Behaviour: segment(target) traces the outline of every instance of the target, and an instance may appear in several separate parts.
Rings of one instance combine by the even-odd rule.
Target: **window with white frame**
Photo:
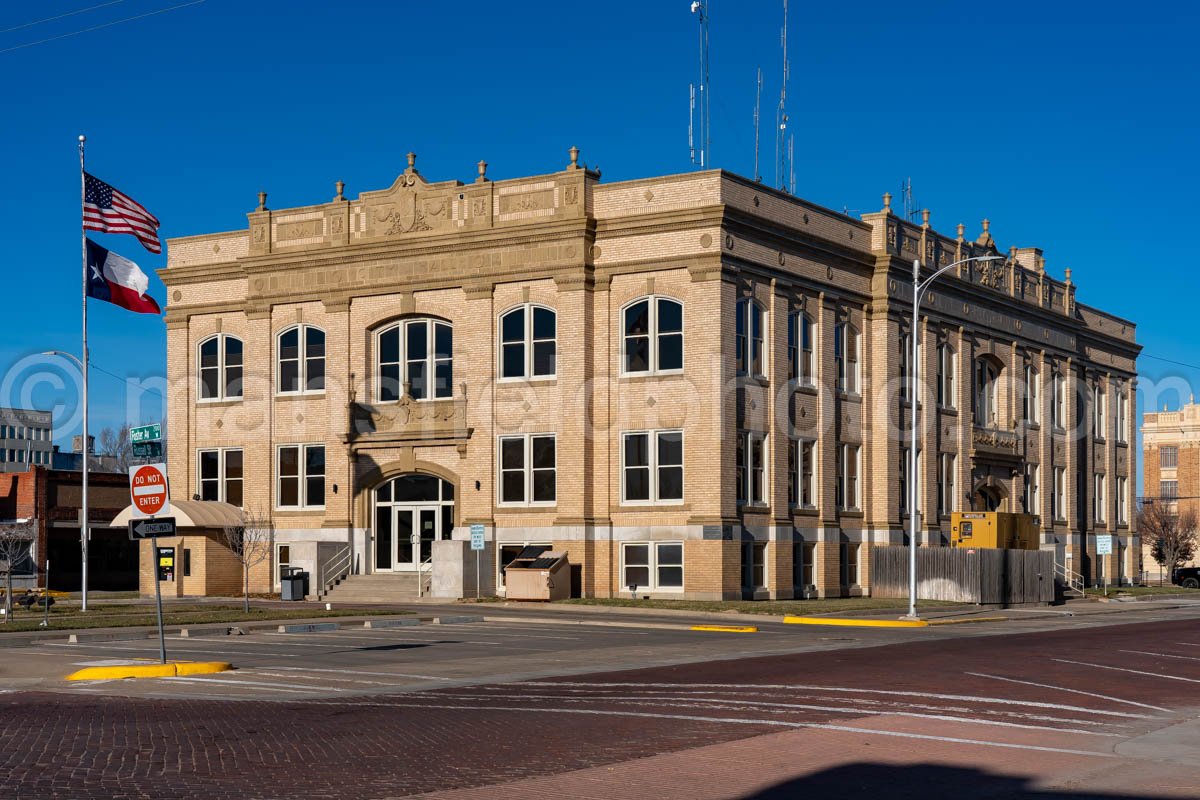
[[[1066,504],[1066,494],[1065,469],[1061,467],[1053,467],[1053,489],[1051,498],[1052,502],[1051,513],[1052,519],[1059,521],[1065,520]]]
[[[1178,498],[1178,482],[1175,480],[1161,480],[1160,485],[1159,498],[1165,500],[1174,500]]]
[[[197,450],[198,493],[201,500],[207,501],[224,502],[239,507],[243,506],[243,489],[244,473],[243,450],[239,448],[216,448]]]
[[[999,371],[994,363],[988,359],[980,358],[975,361],[974,394],[974,409],[975,425],[982,427],[995,427],[997,423],[998,397]]]
[[[793,544],[793,581],[794,587],[802,592],[815,585],[815,574],[816,544],[799,541]]]
[[[1041,511],[1039,503],[1040,465],[1027,463],[1024,468],[1024,488],[1023,497],[1025,514],[1040,515]]]
[[[767,585],[768,571],[766,554],[767,542],[752,541],[743,543],[743,587],[753,592],[765,589]]]
[[[910,352],[911,340],[908,334],[901,334],[899,341],[899,396],[902,401],[908,401],[911,399],[910,384]]]
[[[218,334],[201,342],[199,346],[199,400],[210,400],[241,399],[243,392],[243,379],[244,357],[242,340],[229,334]]]
[[[1097,382],[1093,387],[1092,397],[1093,415],[1093,436],[1095,439],[1102,440],[1106,438],[1106,393],[1103,383]]]
[[[834,327],[834,358],[837,376],[836,381],[836,389],[841,392],[852,393],[858,393],[860,384],[860,337],[857,330],[847,323],[842,323]]]
[[[908,513],[910,504],[910,494],[913,490],[913,480],[910,460],[911,448],[901,448],[900,481],[900,501],[899,506],[902,513]],[[920,461],[922,453],[918,448],[917,455],[918,465],[917,470],[916,489],[918,498],[917,503],[917,510],[921,509],[920,488]]]
[[[856,444],[842,444],[837,447],[836,456],[835,501],[838,509],[856,511],[860,509],[860,446]]]
[[[625,432],[622,439],[622,503],[672,503],[682,501],[684,493],[683,434],[681,430]]]
[[[282,331],[278,337],[278,363],[277,392],[281,394],[318,393],[325,391],[325,339],[325,331],[310,325],[297,325]]]
[[[791,439],[788,444],[788,500],[790,507],[811,508],[815,507],[815,488],[814,455],[815,441],[806,439]]]
[[[1126,477],[1122,476],[1118,476],[1116,480],[1117,504],[1117,525],[1127,525],[1129,521],[1128,516],[1128,482]]]
[[[1026,365],[1023,402],[1023,420],[1030,424],[1040,424],[1039,385],[1039,374],[1037,369],[1031,365]]]
[[[1066,405],[1066,380],[1061,373],[1055,372],[1052,378],[1052,426],[1057,429],[1064,429],[1066,425],[1067,410]]]
[[[622,544],[622,575],[623,587],[632,591],[640,590],[651,591],[678,591],[684,588],[683,542],[649,542]]]
[[[414,401],[453,397],[453,328],[446,322],[425,318],[404,320],[382,328],[377,335],[376,375],[377,379],[376,398],[381,402],[399,401],[406,390]]]
[[[501,380],[553,378],[556,374],[556,312],[549,308],[528,303],[505,312],[500,318],[500,376]]]
[[[663,297],[649,296],[637,300],[624,308],[622,312],[623,335],[621,368],[623,374],[652,374],[677,372],[683,370],[683,305],[678,301]]]
[[[523,434],[498,437],[500,473],[499,502],[503,505],[548,505],[556,503],[556,438],[554,434]]]
[[[938,459],[938,516],[946,516],[952,513],[957,508],[957,499],[955,491],[956,482],[956,455],[951,453],[940,453]]]
[[[790,318],[788,328],[788,379],[804,386],[813,386],[815,382],[815,362],[813,336],[813,320],[804,312],[794,312]]]
[[[737,302],[735,313],[735,351],[737,375],[765,376],[764,340],[766,323],[765,311],[753,298],[743,298]]]
[[[738,483],[738,505],[763,505],[766,501],[765,434],[756,432],[740,432],[736,447],[736,479]]]
[[[844,588],[859,585],[861,544],[844,540],[840,545],[840,574],[841,584]]]
[[[1119,443],[1126,443],[1127,439],[1128,419],[1128,398],[1125,392],[1125,388],[1123,384],[1118,384],[1116,390],[1116,422],[1117,426],[1116,439]]]
[[[1167,469],[1172,469],[1177,468],[1178,460],[1178,446],[1162,446],[1160,449],[1160,468]]]
[[[1094,475],[1093,484],[1093,519],[1095,523],[1104,523],[1106,514],[1105,509],[1106,499],[1105,495],[1106,481],[1106,475],[1098,473]]]
[[[325,479],[326,475],[325,446],[321,444],[281,445],[277,451],[277,465],[276,508],[281,509],[319,509],[325,506]]]
[[[956,372],[955,353],[950,344],[944,343],[939,346],[937,366],[937,403],[939,407],[948,408],[956,408],[955,385]]]

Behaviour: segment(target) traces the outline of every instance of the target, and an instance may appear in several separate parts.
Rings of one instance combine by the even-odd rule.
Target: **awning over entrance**
[[[242,510],[227,503],[212,501],[183,500],[169,503],[167,508],[159,517],[174,517],[178,528],[218,528],[241,525],[244,519]],[[131,504],[120,512],[110,523],[111,527],[126,527],[133,518],[133,509]]]

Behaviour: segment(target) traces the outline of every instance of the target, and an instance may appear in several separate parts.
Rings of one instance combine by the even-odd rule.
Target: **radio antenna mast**
[[[757,79],[756,98],[754,112],[755,144],[754,155],[754,178],[756,182],[761,182],[761,175],[759,165],[760,143],[760,112],[762,87],[763,83],[761,66],[757,71]]]
[[[783,0],[783,25],[781,33],[781,43],[783,56],[782,65],[782,81],[780,99],[777,111],[776,153],[776,187],[784,190],[788,172],[785,163],[786,158],[787,126],[788,119],[786,108],[787,85],[789,79],[790,69],[787,52],[787,22],[788,4],[787,0]]]
[[[901,189],[905,219],[910,222],[915,222],[918,215],[918,205],[913,196],[912,183],[911,176],[902,182]]]
[[[694,0],[691,4],[691,12],[698,15],[699,29],[699,85],[691,84],[690,91],[689,147],[693,163],[704,169],[711,163],[709,56],[709,19],[706,0]],[[695,130],[694,122],[697,112],[697,93],[698,97],[699,131]]]

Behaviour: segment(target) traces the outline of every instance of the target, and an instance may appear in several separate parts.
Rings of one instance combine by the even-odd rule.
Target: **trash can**
[[[284,567],[281,576],[281,599],[287,601],[297,601],[304,600],[307,591],[308,573],[294,567]]]

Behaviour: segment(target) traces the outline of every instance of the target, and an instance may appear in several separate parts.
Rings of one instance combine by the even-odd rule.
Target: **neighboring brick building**
[[[278,561],[324,573],[346,547],[355,573],[412,573],[429,560],[435,594],[456,595],[475,589],[469,527],[485,529],[483,591],[502,585],[501,566],[526,544],[566,550],[577,567],[577,591],[598,597],[621,593],[696,598],[835,596],[869,591],[869,548],[904,541],[901,423],[912,409],[899,392],[903,338],[910,334],[908,286],[913,258],[938,266],[998,250],[986,222],[978,239],[944,236],[884,209],[857,220],[722,171],[699,172],[602,185],[573,152],[563,172],[509,180],[451,181],[429,183],[415,168],[415,155],[391,187],[321,204],[271,211],[263,194],[246,230],[173,239],[162,278],[168,288],[169,464],[175,495],[225,501],[275,515]],[[950,512],[969,506],[1039,513],[1045,543],[1076,571],[1094,575],[1094,533],[1114,532],[1122,545],[1107,574],[1129,576],[1134,476],[1132,404],[1138,351],[1132,323],[1077,303],[1074,283],[1050,278],[1038,248],[1013,248],[1006,261],[965,265],[933,286],[920,327],[927,413],[921,465],[923,543],[946,543]]]
[[[0,472],[24,472],[30,465],[51,466],[52,437],[52,413],[48,411],[6,408],[0,408]]]
[[[1190,510],[1200,515],[1200,406],[1191,398],[1178,411],[1167,411],[1165,405],[1161,412],[1144,412],[1142,423],[1142,443],[1144,455],[1143,474],[1143,501],[1165,502],[1180,510]],[[1153,559],[1148,544],[1143,548],[1143,567],[1153,579],[1168,578]],[[1200,564],[1199,556],[1186,563],[1192,566]]]

